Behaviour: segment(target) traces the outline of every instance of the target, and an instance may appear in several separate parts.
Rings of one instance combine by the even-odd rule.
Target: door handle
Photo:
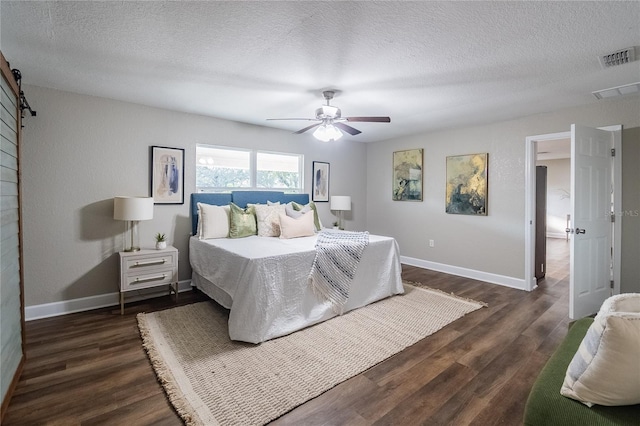
[[[585,234],[587,230],[579,228],[575,228],[575,234]],[[573,234],[574,233],[574,229],[570,228],[566,228],[565,231],[565,232],[569,234]]]

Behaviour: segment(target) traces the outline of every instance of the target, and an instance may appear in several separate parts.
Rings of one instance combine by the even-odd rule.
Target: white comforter
[[[190,238],[190,261],[193,271],[193,283],[223,306],[230,309],[229,322],[230,339],[257,343],[287,334],[335,316],[330,304],[316,297],[307,281],[313,263],[316,237],[289,239],[252,236],[239,239],[200,240],[196,237]],[[370,242],[364,253],[351,286],[349,299],[345,306],[344,312],[363,306],[391,295],[403,293],[398,247],[396,241],[389,237],[370,235]]]

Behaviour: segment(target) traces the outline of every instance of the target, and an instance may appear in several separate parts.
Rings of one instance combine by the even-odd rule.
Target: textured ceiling
[[[392,123],[354,123],[363,133],[349,139],[367,142],[450,127],[486,123],[597,102],[591,91],[640,81],[640,61],[602,70],[597,56],[631,46],[640,46],[640,2],[198,2],[130,1],[110,2],[16,2],[1,0],[1,49],[13,68],[20,68],[24,83],[295,131],[306,126],[307,122],[267,122],[266,118],[311,117],[322,102],[322,89],[334,89],[338,92],[333,102],[347,116],[390,115]]]

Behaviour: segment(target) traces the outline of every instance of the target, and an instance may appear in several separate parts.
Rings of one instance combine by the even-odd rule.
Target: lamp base
[[[138,221],[127,221],[125,225],[125,235],[123,240],[124,244],[123,251],[126,252],[133,252],[140,251],[140,247],[138,227]]]

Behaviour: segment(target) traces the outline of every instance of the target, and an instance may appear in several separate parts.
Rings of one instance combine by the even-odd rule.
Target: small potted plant
[[[156,249],[161,250],[166,248],[167,246],[165,233],[157,233],[155,237],[156,243]]]

